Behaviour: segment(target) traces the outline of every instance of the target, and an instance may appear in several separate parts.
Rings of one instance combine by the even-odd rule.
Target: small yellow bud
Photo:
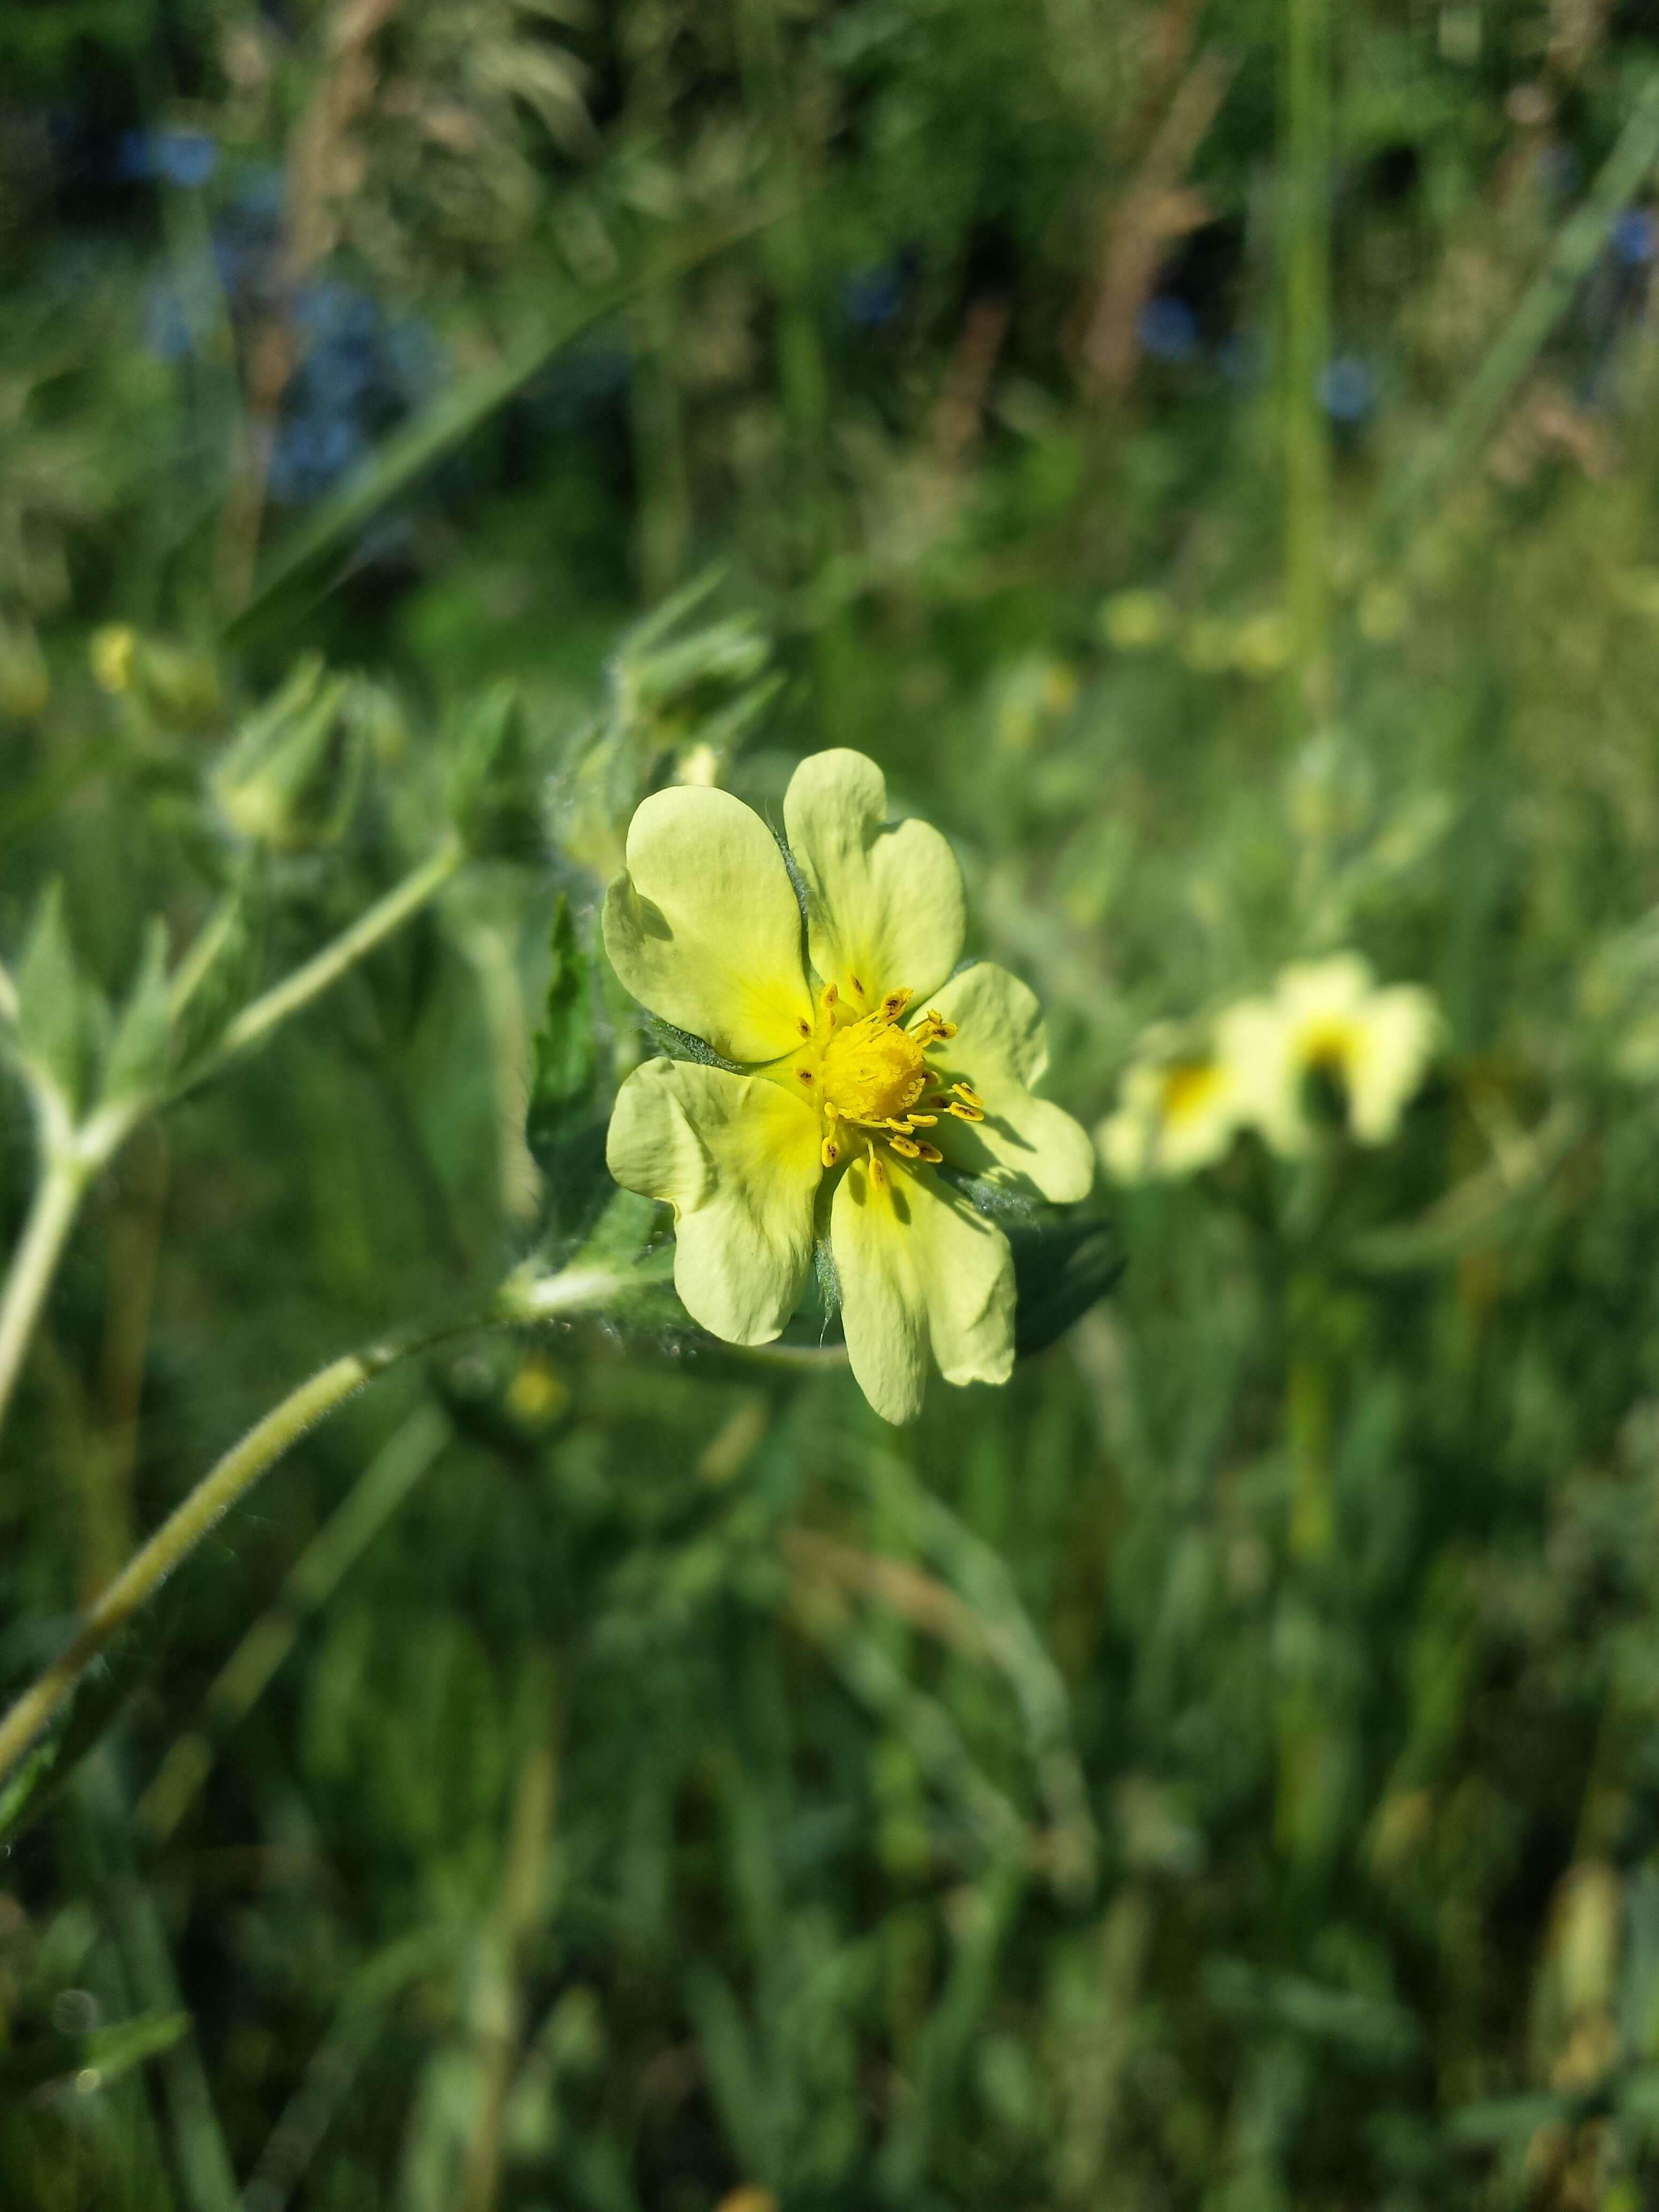
[[[1168,643],[1175,635],[1178,623],[1177,611],[1165,593],[1143,589],[1118,592],[1104,601],[1100,612],[1100,626],[1108,643],[1119,652],[1145,651]]]
[[[100,688],[114,696],[124,692],[131,687],[137,638],[131,625],[119,623],[102,626],[94,633],[89,644],[89,659],[94,677]]]

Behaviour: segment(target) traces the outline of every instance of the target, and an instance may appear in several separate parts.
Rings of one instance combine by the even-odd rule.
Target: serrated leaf
[[[526,1130],[527,1145],[544,1174],[551,1226],[566,1237],[583,1234],[615,1189],[605,1164],[605,1115],[595,1094],[599,1052],[594,1024],[592,961],[562,894],[554,908],[550,933],[551,959],[542,1022],[537,1032]]]
[[[132,987],[119,1015],[105,1069],[102,1088],[103,1102],[109,1104],[155,1095],[165,1085],[172,1042],[167,967],[167,933],[165,921],[154,917],[146,927],[144,948]]]
[[[76,1109],[80,1103],[86,1054],[87,1022],[82,986],[64,919],[62,884],[54,880],[42,895],[16,980],[18,1001],[17,1037],[21,1056]]]

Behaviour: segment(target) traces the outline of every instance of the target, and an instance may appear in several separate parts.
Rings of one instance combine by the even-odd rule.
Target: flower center
[[[1360,1054],[1362,1037],[1356,1024],[1336,1016],[1310,1022],[1297,1042],[1304,1070],[1334,1079],[1343,1077]]]
[[[933,1009],[908,1031],[897,1026],[911,994],[902,988],[887,993],[876,1012],[859,1017],[842,1004],[834,982],[824,988],[815,1022],[799,1021],[803,1048],[788,1064],[793,1083],[822,1115],[821,1159],[826,1170],[842,1165],[854,1150],[868,1152],[871,1177],[879,1188],[886,1177],[878,1146],[906,1160],[939,1165],[945,1157],[922,1132],[937,1128],[942,1115],[970,1123],[984,1120],[984,1104],[966,1081],[951,1081],[926,1062],[927,1051],[955,1037],[957,1028]]]
[[[921,1096],[928,1077],[921,1050],[908,1034],[895,1025],[860,1022],[835,1034],[824,1049],[820,1074],[821,1094],[842,1118],[857,1122],[882,1123],[902,1118]]]
[[[1164,1072],[1162,1108],[1164,1121],[1174,1124],[1201,1114],[1213,1101],[1222,1085],[1223,1074],[1219,1066],[1209,1061],[1176,1062]]]

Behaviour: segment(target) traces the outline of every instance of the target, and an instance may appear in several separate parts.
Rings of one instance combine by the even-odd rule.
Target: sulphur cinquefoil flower
[[[958,1169],[1056,1202],[1081,1199],[1093,1179],[1089,1137],[1067,1114],[1031,1094],[1047,1060],[1037,1003],[1023,982],[988,963],[956,973],[965,927],[962,875],[945,838],[919,820],[889,825],[884,777],[864,755],[835,749],[803,761],[787,790],[783,817],[805,914],[773,833],[752,810],[719,788],[678,786],[645,799],[629,824],[624,872],[610,888],[604,915],[605,945],[622,982],[654,1015],[707,1042],[732,1068],[661,1058],[635,1070],[618,1092],[606,1158],[617,1182],[674,1207],[677,1290],[691,1316],[720,1339],[749,1346],[775,1340],[799,1301],[817,1238],[828,1233],[853,1372],[878,1413],[899,1422],[919,1410],[930,1355],[951,1382],[1006,1381],[1013,1358],[1014,1279],[1007,1239],[952,1186],[946,1170]]]
[[[1362,1144],[1382,1144],[1394,1137],[1405,1107],[1420,1086],[1438,1038],[1440,1024],[1435,1003],[1428,991],[1412,984],[1378,988],[1368,963],[1353,952],[1340,952],[1319,962],[1293,964],[1282,970],[1271,999],[1246,1000],[1231,1009],[1218,1029],[1221,1049],[1234,1074],[1247,1113],[1276,1149],[1291,1158],[1308,1150],[1314,1130],[1308,1111],[1310,1078],[1324,1078],[1334,1089],[1352,1136]]]
[[[1188,1176],[1218,1160],[1227,1151],[1242,1121],[1243,1103],[1233,1066],[1213,1050],[1185,1043],[1174,1026],[1160,1023],[1147,1031],[1121,1080],[1117,1108],[1097,1128],[1097,1145],[1108,1172],[1120,1183]]]

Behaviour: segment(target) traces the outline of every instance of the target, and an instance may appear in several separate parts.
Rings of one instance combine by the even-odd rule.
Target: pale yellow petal
[[[994,963],[981,963],[962,972],[915,1008],[915,1019],[932,1008],[958,1026],[956,1038],[929,1049],[929,1065],[949,1082],[965,1081],[984,1103],[986,1119],[976,1125],[941,1115],[938,1132],[930,1132],[951,1164],[976,1174],[991,1174],[1057,1203],[1085,1198],[1094,1179],[1094,1151],[1085,1129],[1061,1108],[1031,1093],[1047,1065],[1047,1045],[1038,1002],[1025,983]]]
[[[1420,1085],[1438,1036],[1438,1013],[1432,995],[1419,987],[1399,984],[1376,992],[1364,1009],[1359,1044],[1346,1071],[1350,1120],[1354,1137],[1363,1143],[1387,1143],[1395,1133],[1403,1110]]]
[[[1304,1070],[1297,1053],[1294,1028],[1278,1004],[1260,998],[1238,1001],[1224,1013],[1216,1026],[1217,1051],[1236,1085],[1242,1121],[1255,1127],[1274,1149],[1292,1158],[1306,1152],[1310,1139],[1300,1099]]]
[[[810,956],[821,978],[836,984],[844,1000],[856,1007],[872,1008],[887,992],[901,988],[921,995],[943,983],[960,957],[965,926],[962,871],[940,832],[915,819],[888,826],[885,780],[875,763],[856,751],[835,748],[804,759],[792,778],[784,802],[785,834],[806,887]]]
[[[863,1158],[849,1166],[834,1195],[830,1238],[841,1289],[844,1328],[852,1369],[872,1406],[887,1420],[901,1423],[913,1418],[921,1407],[930,1353],[949,1382],[1006,1382],[1012,1366],[1015,1290],[1011,1249],[1000,1231],[950,1191],[930,1167],[908,1168],[889,1157],[883,1185],[877,1183]]]
[[[733,795],[711,787],[678,787],[651,795],[638,808],[629,828],[625,871],[610,887],[603,917],[606,951],[624,987],[650,1011],[741,1063],[759,1063],[780,1057],[797,1045],[812,1011],[803,966],[799,909],[783,857],[765,823]]]
[[[630,1073],[618,1094],[607,1138],[607,1164],[619,1184],[673,1206],[676,1219],[675,1285],[689,1313],[704,1328],[728,1342],[755,1345],[775,1339],[799,1299],[812,1252],[814,1197],[822,1175],[817,1116],[771,1080],[678,1061],[655,1059]]]

